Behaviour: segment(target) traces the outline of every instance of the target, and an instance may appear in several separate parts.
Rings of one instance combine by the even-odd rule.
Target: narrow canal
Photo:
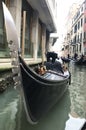
[[[6,90],[3,94],[0,94],[0,130],[78,130],[83,123],[84,123],[86,116],[86,66],[81,67],[77,66],[76,66],[72,63],[71,62],[69,66],[72,77],[71,81],[71,85],[70,85],[68,90],[64,95],[62,98],[53,108],[45,117],[40,120],[38,124],[34,125],[29,124],[27,121],[26,115],[21,97],[20,93],[19,95],[19,90],[14,89],[13,86],[12,86]]]

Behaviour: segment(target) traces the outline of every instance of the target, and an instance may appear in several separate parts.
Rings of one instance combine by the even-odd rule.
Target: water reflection
[[[72,82],[69,88],[70,93],[71,105],[69,117],[68,122],[67,120],[65,130],[72,130],[70,129],[76,130],[80,130],[84,123],[85,123],[86,119],[86,86],[85,88],[86,84],[85,75],[86,71],[86,67],[84,66],[80,67],[82,66],[78,66],[72,65],[71,67],[70,65],[70,70],[73,76],[72,77]]]
[[[57,130],[58,127],[58,130],[64,130],[65,124],[65,123],[68,119],[68,114],[70,111],[70,107],[71,103],[70,100],[69,91],[67,91],[64,95],[62,99],[56,104],[54,108],[51,108],[53,109],[49,112],[47,113],[49,114],[45,115],[45,117],[40,120],[38,124],[34,125],[30,125],[27,121],[26,114],[24,110],[23,105],[20,113],[21,114],[20,118],[21,119],[17,118],[17,122],[19,122],[19,124],[17,124],[16,130],[25,130],[23,129],[28,130],[28,129],[33,130]]]
[[[72,75],[73,73],[72,79],[72,83],[69,88],[70,90],[71,105],[71,113],[77,113],[78,116],[82,118],[86,118],[86,79],[85,81],[86,76],[85,75],[86,71],[86,67],[84,65],[83,67],[77,66],[71,66],[70,71],[72,68]]]
[[[0,130],[9,130],[7,129],[12,130],[14,130],[16,125],[15,119],[16,117],[17,110],[18,96],[15,90],[12,89],[14,88],[9,88],[4,92],[6,93],[1,94],[0,97]]]

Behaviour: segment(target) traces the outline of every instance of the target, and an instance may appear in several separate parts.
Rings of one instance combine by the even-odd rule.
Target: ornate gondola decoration
[[[17,76],[13,78],[16,86],[20,83],[20,87],[22,91],[23,94],[24,104],[27,116],[30,123],[34,124],[38,122],[40,118],[46,114],[57,102],[63,95],[64,93],[67,89],[69,85],[69,76],[65,76],[61,74],[56,73],[58,72],[50,71],[51,70],[46,71],[44,75],[42,76],[39,75],[35,72],[28,66],[27,65],[23,59],[19,54],[19,44],[15,25],[11,15],[10,14],[7,8],[3,2],[3,6],[5,22],[7,37],[7,42],[8,40],[11,55],[13,68],[12,71]]]
[[[16,29],[13,19],[9,11],[4,3],[2,1],[3,9],[4,16],[5,22],[6,32],[7,38],[8,46],[10,50],[11,62],[13,75],[14,75],[13,79],[15,84],[15,88],[17,85],[18,87],[20,83],[21,83],[19,79],[20,78],[19,69],[19,63],[18,58],[19,46],[18,37],[16,31],[17,33]]]

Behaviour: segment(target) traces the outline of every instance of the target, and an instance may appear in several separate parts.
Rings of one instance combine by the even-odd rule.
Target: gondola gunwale
[[[52,84],[54,83],[58,83],[63,81],[63,82],[69,79],[69,76],[65,77],[63,75],[59,76],[65,78],[61,80],[55,80],[47,79],[42,76],[41,76],[32,70],[26,63],[22,58],[23,57],[19,56],[19,60],[20,66],[21,66],[25,69],[27,73],[30,73],[28,74],[32,76],[33,74],[34,79],[39,80],[42,82],[44,82],[48,83],[48,82]],[[20,60],[20,58],[21,58],[21,59]],[[22,60],[22,61],[21,62],[21,60]],[[48,71],[48,73],[49,73],[49,72]]]
[[[41,80],[42,79],[45,81],[41,81],[33,76],[29,73],[28,72],[23,66],[20,62],[20,67],[22,67],[24,71],[25,71],[27,75],[31,77],[32,79],[41,84],[50,86],[54,85],[58,85],[56,84],[61,83],[62,84],[68,80],[66,79],[62,80],[58,80],[57,82],[57,80],[53,80],[51,81],[50,79],[46,79],[41,76],[39,76]],[[48,82],[43,82],[46,81]],[[37,74],[37,76],[38,76],[38,75]],[[62,81],[63,81],[63,82],[62,83]]]

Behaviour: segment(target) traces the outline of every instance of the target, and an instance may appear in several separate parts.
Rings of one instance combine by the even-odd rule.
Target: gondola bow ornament
[[[12,67],[13,65],[12,70],[13,74],[17,76],[12,79],[15,79],[13,80],[17,82],[15,82],[16,87],[20,82],[19,81],[19,76],[20,78],[19,73],[19,64],[18,59],[19,45],[18,37],[16,27],[13,19],[11,14],[10,13],[8,9],[4,3],[5,2],[2,2],[4,17],[6,32],[7,39],[8,45],[8,46],[10,50],[11,62]],[[16,78],[18,80],[15,80]]]
[[[8,9],[4,3],[2,1],[4,15],[5,23],[6,31],[7,39],[8,43],[13,42],[15,47],[15,51],[17,49],[18,51],[19,47],[19,44],[17,32],[15,24],[13,19]]]

